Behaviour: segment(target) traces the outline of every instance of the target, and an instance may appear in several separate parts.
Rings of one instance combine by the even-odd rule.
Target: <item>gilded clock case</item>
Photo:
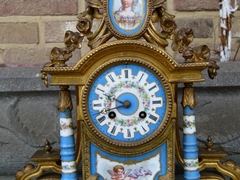
[[[108,151],[111,149],[115,149],[121,154],[127,153],[129,154],[133,154],[132,148],[137,147],[139,151],[142,147],[143,152],[149,151],[155,147],[159,146],[164,135],[164,131],[169,124],[171,120],[172,104],[172,93],[171,86],[167,79],[165,75],[164,69],[166,68],[164,64],[167,58],[172,59],[168,55],[158,49],[154,50],[152,45],[151,47],[146,43],[139,41],[139,42],[128,40],[118,41],[118,43],[110,42],[104,45],[101,50],[93,50],[85,56],[87,64],[89,64],[88,69],[86,69],[87,76],[85,87],[78,92],[83,94],[82,98],[78,104],[82,106],[81,110],[84,117],[84,121],[83,128],[87,127],[88,135],[93,141],[102,143],[102,147]],[[166,110],[165,115],[159,127],[149,136],[141,140],[132,142],[121,142],[110,138],[106,136],[101,132],[97,129],[90,116],[88,109],[88,98],[90,89],[95,79],[103,72],[110,68],[120,64],[127,64],[125,63],[141,66],[147,69],[153,73],[158,79],[161,83],[164,89],[166,97]],[[153,49],[150,52],[149,49]],[[120,150],[119,147],[123,147]]]

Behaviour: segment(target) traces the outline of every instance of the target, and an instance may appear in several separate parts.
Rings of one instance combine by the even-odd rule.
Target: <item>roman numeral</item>
[[[106,92],[105,91],[99,88],[96,89],[100,91],[102,92]]]
[[[157,87],[155,84],[154,86],[149,89],[149,91],[150,91]]]
[[[144,131],[145,133],[146,131],[146,129],[142,126],[141,126]]]
[[[125,76],[125,78],[128,78],[128,70],[124,70]]]
[[[113,83],[114,81],[114,79],[111,74],[109,75],[108,76]]]
[[[155,116],[151,114],[150,113],[149,118],[156,122],[158,118]]]
[[[107,117],[103,116],[101,117],[98,119],[97,119],[100,124],[107,119],[105,118]]]
[[[139,83],[144,75],[144,73],[142,73],[142,75],[139,80]]]
[[[111,131],[111,134],[115,134],[116,128],[118,127],[114,126],[113,127]]]
[[[96,104],[93,104],[94,107],[101,107],[103,105],[100,103]]]
[[[159,101],[154,101],[151,103],[156,104],[162,104],[162,100],[157,100]]]
[[[131,137],[131,133],[130,129],[127,129],[127,137]]]

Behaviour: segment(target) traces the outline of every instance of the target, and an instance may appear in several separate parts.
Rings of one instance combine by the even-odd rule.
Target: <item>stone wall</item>
[[[48,139],[54,148],[59,148],[59,126],[57,105],[58,97],[58,87],[53,87],[45,88],[39,74],[40,67],[10,68],[5,67],[0,70],[0,110],[0,158],[2,163],[0,163],[0,175],[13,174],[18,170],[23,168],[24,164],[30,161],[30,157],[35,151],[44,148],[45,139]],[[207,81],[194,84],[197,104],[196,109],[197,136],[200,145],[206,142],[208,135],[212,137],[214,144],[222,146],[230,156],[229,158],[234,159],[240,166],[240,134],[239,130],[240,124],[240,112],[239,110],[240,104],[239,100],[240,96],[240,63],[235,62],[227,63],[219,63],[220,69],[217,76],[214,80],[210,80],[204,70],[203,74]],[[182,84],[179,84],[179,129],[182,133],[182,111],[181,104]],[[74,103],[76,99],[74,89],[72,86],[72,98]],[[75,119],[75,106],[73,112],[73,119]]]
[[[77,14],[81,12],[85,9],[85,4],[83,0],[56,0],[52,1],[46,0],[19,0],[17,4],[15,0],[3,1],[0,7],[0,67],[0,109],[0,163],[0,175],[13,174],[19,169],[22,169],[24,165],[35,151],[42,148],[46,138],[50,141],[53,147],[59,148],[59,127],[57,106],[58,96],[58,89],[54,87],[45,88],[40,78],[40,69],[42,65],[49,61],[49,55],[51,50],[54,46],[59,47],[64,47],[63,40],[64,34],[66,30],[76,31],[75,25],[77,20]],[[238,128],[240,125],[239,97],[240,99],[240,51],[237,55],[236,62],[231,62],[239,44],[237,42],[240,38],[240,11],[237,11],[233,20],[233,32],[232,55],[230,62],[226,63],[219,63],[221,69],[219,70],[218,75],[214,80],[210,80],[204,71],[204,76],[208,79],[204,82],[195,84],[196,97],[197,101],[196,114],[198,137],[199,144],[204,143],[209,135],[211,135],[215,144],[223,146],[230,156],[240,165],[240,147],[240,134]],[[184,27],[192,27],[195,33],[195,38],[193,44],[207,44],[211,48],[212,52],[218,47],[219,41],[219,22],[218,1],[200,0],[186,0],[182,1],[176,0],[167,0],[166,7],[169,13],[176,15],[175,19],[179,28]],[[75,51],[70,63],[74,63],[89,50],[85,41],[83,48],[79,51]],[[179,130],[182,131],[181,115],[181,84],[179,90]],[[180,59],[180,56],[168,50],[175,58]],[[213,53],[211,58],[218,60],[218,56]],[[72,88],[72,96],[74,102],[75,94]],[[73,119],[75,116],[75,107],[73,113]]]

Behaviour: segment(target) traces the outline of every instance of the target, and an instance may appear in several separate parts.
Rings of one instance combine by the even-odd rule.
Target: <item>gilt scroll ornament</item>
[[[116,29],[118,21],[114,16],[114,15],[122,13],[121,4],[117,5],[110,3],[113,1],[101,0],[87,0],[88,6],[85,11],[81,13],[77,16],[78,20],[76,27],[78,32],[67,31],[64,39],[65,47],[63,48],[54,47],[51,52],[50,57],[51,62],[47,63],[44,67],[66,66],[66,62],[72,57],[72,52],[82,48],[82,41],[85,36],[88,40],[88,46],[92,49],[96,48],[110,40],[111,38],[124,39],[133,39],[137,40],[142,38],[149,43],[156,45],[163,49],[165,49],[168,45],[168,39],[172,40],[171,46],[173,51],[179,52],[185,60],[185,63],[194,63],[209,62],[209,68],[208,73],[211,80],[215,77],[219,68],[215,61],[209,60],[210,56],[210,50],[207,45],[196,46],[190,46],[193,40],[194,34],[191,28],[182,28],[178,30],[173,15],[167,13],[163,5],[166,0],[136,0],[134,6],[133,10],[138,7],[138,9],[133,12],[134,18],[125,20],[130,24],[136,23],[137,19],[136,18],[138,11],[142,11],[144,15],[145,21],[137,31],[129,34],[129,30],[124,30],[124,28],[134,28],[129,25],[123,27],[123,34]],[[92,31],[93,21],[95,18],[101,21],[95,32]],[[120,7],[115,11],[114,12],[109,9],[110,5]],[[148,9],[143,9],[144,5],[148,5]],[[121,17],[118,23],[122,22]],[[112,19],[109,17],[112,13]],[[159,31],[159,24],[161,29]],[[43,79],[46,79],[44,75]]]

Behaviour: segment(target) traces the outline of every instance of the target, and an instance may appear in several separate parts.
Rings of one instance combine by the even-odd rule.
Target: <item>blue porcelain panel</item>
[[[125,3],[121,0],[109,0],[108,3],[108,12],[110,19],[111,23],[117,32],[124,35],[131,35],[136,34],[140,31],[146,20],[147,12],[147,0],[144,0],[134,1],[138,3],[128,4],[131,2],[130,1]],[[127,6],[129,7],[130,5],[130,10]]]
[[[96,166],[100,163],[101,159],[100,161],[97,156],[99,156],[103,158],[106,158],[109,162],[110,163],[105,163],[103,168],[107,169],[105,173],[110,173],[113,169],[112,164],[116,165],[120,165],[120,164],[125,168],[125,172],[130,169],[129,176],[130,177],[138,179],[136,177],[139,172],[145,173],[145,179],[148,178],[148,179],[157,180],[159,179],[159,177],[167,174],[167,142],[165,142],[159,147],[155,149],[150,152],[137,156],[117,156],[106,152],[91,143],[90,150],[91,155],[90,158],[91,170],[91,174],[95,175],[99,175],[97,180],[103,180],[107,177],[102,177],[99,173],[98,167]],[[153,160],[156,162],[151,162],[151,158],[155,156],[159,155],[158,159]],[[153,163],[159,162],[160,166],[161,167],[155,167]],[[150,161],[146,163],[148,164],[142,165],[141,163],[145,161]],[[154,168],[158,168],[157,172],[150,171],[154,169]]]

